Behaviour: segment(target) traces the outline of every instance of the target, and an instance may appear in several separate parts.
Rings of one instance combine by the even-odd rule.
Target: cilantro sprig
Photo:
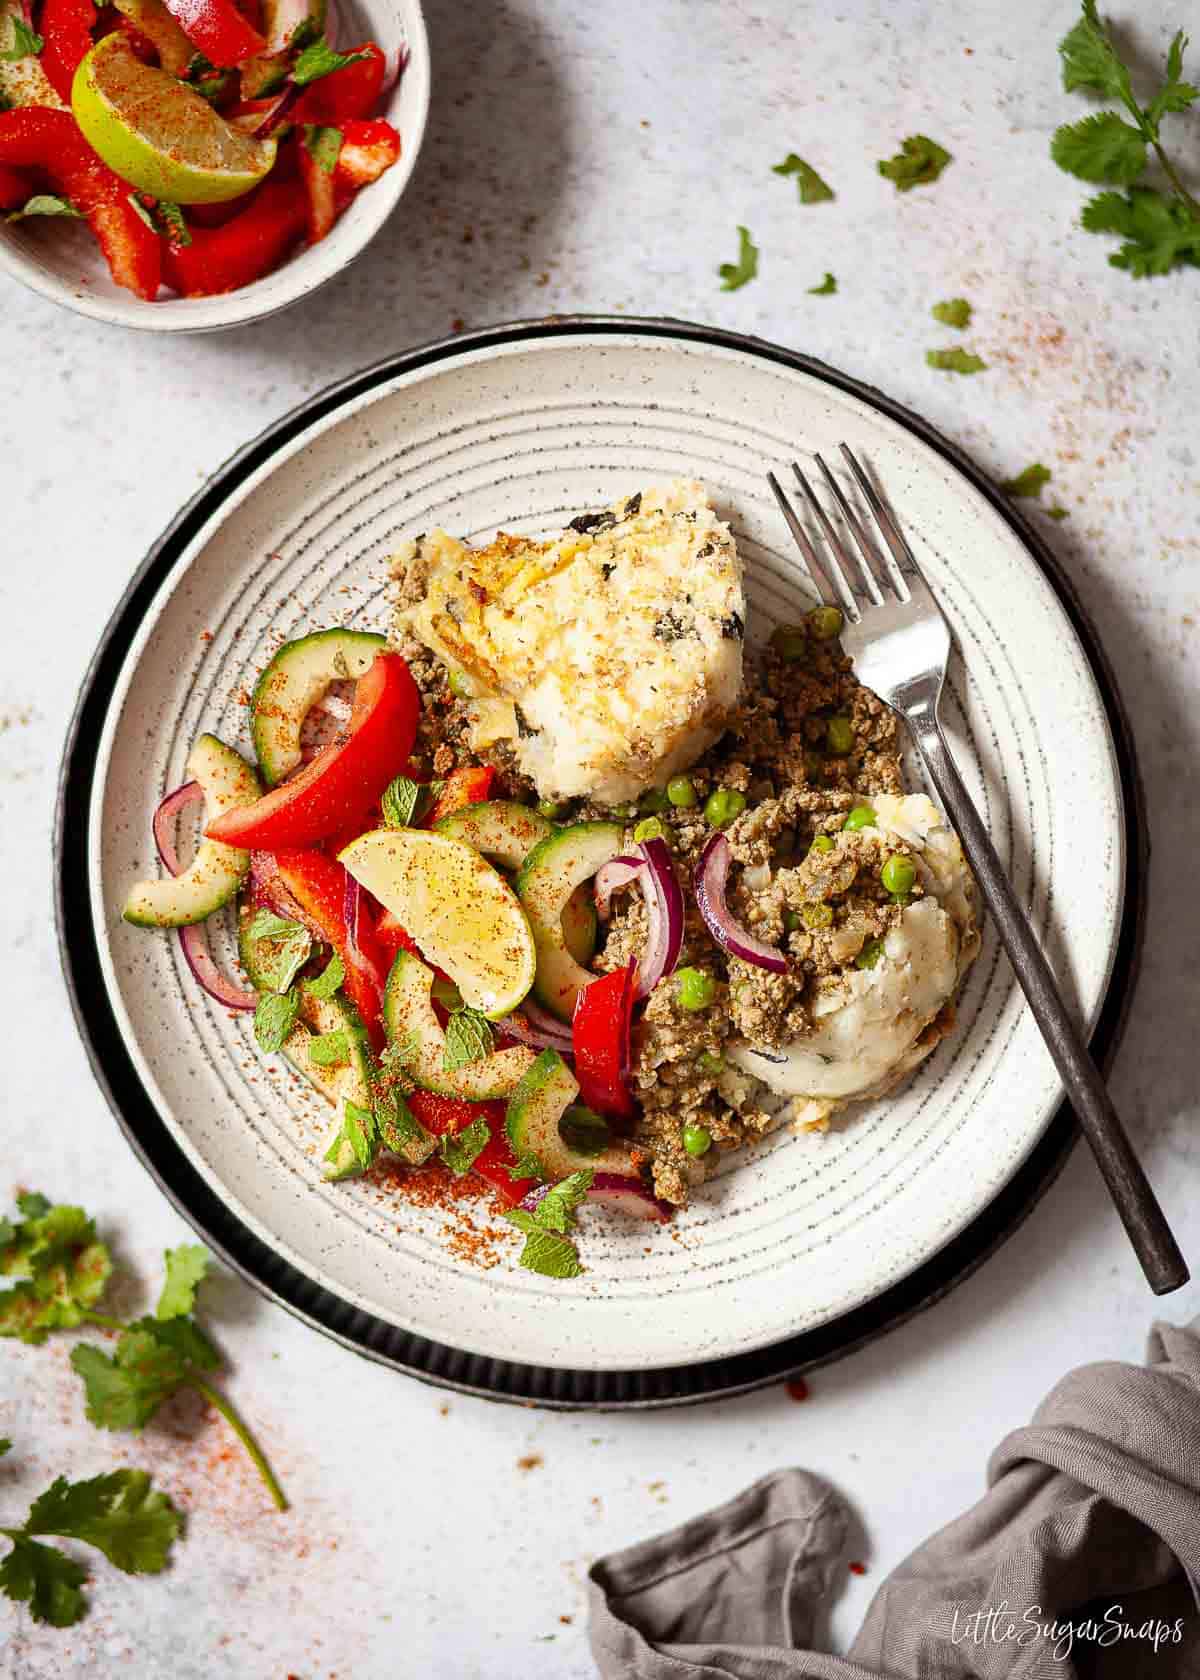
[[[100,1428],[141,1430],[165,1401],[185,1386],[194,1388],[220,1413],[250,1456],[279,1510],[288,1503],[258,1444],[231,1403],[208,1379],[222,1364],[219,1353],[195,1320],[196,1294],[207,1273],[210,1258],[202,1246],[186,1244],[165,1252],[165,1276],[155,1313],[128,1323],[97,1310],[113,1270],[110,1250],[96,1235],[94,1221],[78,1206],[52,1204],[39,1193],[18,1196],[19,1222],[0,1217],[0,1275],[18,1280],[0,1292],[0,1335],[39,1345],[52,1330],[97,1326],[117,1336],[112,1355],[89,1343],[78,1343],[71,1351],[71,1365],[83,1382],[87,1417]]]
[[[1095,0],[1082,0],[1082,16],[1059,44],[1064,90],[1086,89],[1118,102],[1125,112],[1101,111],[1060,127],[1051,140],[1051,156],[1061,168],[1083,180],[1126,190],[1101,192],[1084,206],[1080,223],[1088,231],[1118,235],[1123,243],[1108,261],[1138,277],[1164,274],[1177,265],[1200,265],[1200,203],[1187,188],[1161,137],[1163,118],[1189,109],[1200,97],[1200,88],[1182,78],[1187,35],[1180,29],[1170,44],[1163,78],[1152,98],[1143,106],[1134,91],[1132,75],[1099,16]],[[1153,154],[1170,187],[1166,192],[1141,181]]]
[[[518,1207],[504,1212],[503,1217],[525,1234],[526,1241],[519,1259],[520,1266],[543,1275],[556,1278],[574,1278],[583,1272],[575,1244],[566,1234],[573,1226],[577,1209],[586,1197],[594,1176],[592,1169],[584,1169],[568,1176],[542,1195],[532,1209]]]
[[[82,1589],[88,1578],[85,1568],[57,1547],[44,1544],[45,1536],[78,1540],[96,1548],[116,1567],[128,1574],[159,1573],[166,1567],[172,1545],[183,1529],[182,1515],[163,1492],[153,1489],[149,1475],[143,1470],[124,1468],[74,1483],[61,1476],[33,1503],[23,1525],[0,1528],[0,1533],[11,1542],[11,1549],[0,1563],[0,1593],[14,1601],[27,1603],[34,1621],[62,1628],[80,1621],[88,1605]],[[8,1449],[11,1443],[0,1440],[0,1454]]]

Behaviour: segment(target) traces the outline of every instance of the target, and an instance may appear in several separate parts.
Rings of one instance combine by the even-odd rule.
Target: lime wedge
[[[181,204],[222,202],[247,193],[263,179],[275,161],[276,141],[254,139],[233,129],[201,96],[168,73],[137,60],[119,31],[99,40],[80,63],[72,84],[72,111],[86,139],[109,167],[140,191]]]
[[[465,1002],[491,1018],[501,1017],[519,1004],[531,987],[535,969],[535,947],[529,924],[518,900],[504,878],[469,845],[431,831],[412,829],[385,829],[366,833],[338,854],[343,867],[396,917],[429,962],[443,969],[457,984]]]

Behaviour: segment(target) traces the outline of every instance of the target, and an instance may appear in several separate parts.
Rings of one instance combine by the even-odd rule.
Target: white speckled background
[[[393,222],[358,265],[309,303],[256,328],[178,344],[105,330],[5,287],[0,338],[10,400],[0,412],[0,472],[5,538],[0,575],[0,744],[5,1140],[0,1189],[32,1184],[95,1210],[132,1273],[147,1281],[183,1227],[129,1153],[92,1083],[68,1013],[51,926],[49,833],[57,757],[76,687],[103,622],[145,547],[207,473],[256,430],[321,385],[392,349],[469,325],[569,309],[669,313],[763,334],[819,355],[919,409],[1002,477],[1040,457],[1072,518],[1046,529],[1100,629],[1131,712],[1142,755],[1155,848],[1145,967],[1113,1087],[1194,1264],[1200,1260],[1195,1025],[1200,1009],[1195,873],[1200,745],[1200,471],[1195,454],[1197,271],[1137,283],[1105,266],[1106,243],[1071,227],[1085,190],[1047,161],[1050,130],[1084,106],[1059,91],[1053,45],[1075,10],[1068,1],[842,4],[532,0],[483,7],[430,0],[435,99],[424,157]],[[591,1558],[696,1512],[779,1463],[810,1466],[840,1486],[862,1521],[830,1635],[844,1644],[883,1572],[981,1490],[986,1452],[1072,1362],[1139,1355],[1153,1309],[1087,1156],[1080,1152],[1017,1238],[947,1302],[871,1348],[814,1377],[803,1407],[777,1391],[680,1415],[561,1417],[447,1397],[351,1357],[226,1278],[210,1293],[210,1316],[233,1367],[227,1383],[266,1441],[295,1507],[273,1515],[218,1424],[183,1404],[133,1442],[87,1426],[66,1357],[68,1342],[0,1351],[0,1428],[17,1446],[0,1468],[0,1523],[59,1472],[92,1475],[118,1459],[151,1466],[190,1516],[170,1574],[133,1581],[97,1565],[91,1615],[73,1631],[35,1630],[0,1604],[0,1676],[117,1675],[181,1679],[454,1676],[456,1680],[576,1680],[588,1675],[581,1584]],[[957,158],[935,188],[898,197],[872,166],[914,129],[938,138]],[[769,167],[795,148],[838,189],[837,203],[803,209]],[[714,267],[734,254],[739,220],[762,247],[760,280],[737,294],[719,292]],[[989,360],[988,372],[967,380],[926,370],[924,348],[961,340]],[[1142,5],[1139,44],[1158,53],[1186,7]],[[978,310],[967,336],[934,325],[929,304],[962,293]],[[1181,1319],[1200,1305],[1195,1285],[1164,1308]],[[839,277],[837,297],[805,296],[827,268]]]

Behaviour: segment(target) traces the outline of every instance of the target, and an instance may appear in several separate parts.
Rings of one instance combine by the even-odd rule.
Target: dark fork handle
[[[932,705],[905,714],[926,767],[962,843],[1006,951],[1151,1288],[1158,1296],[1176,1290],[1189,1280],[1188,1268],[1151,1186],[1116,1113],[1101,1076],[1063,1002],[1053,974],[954,763]]]

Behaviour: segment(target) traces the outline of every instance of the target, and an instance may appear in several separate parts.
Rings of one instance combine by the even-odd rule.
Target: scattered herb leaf
[[[973,312],[971,303],[964,298],[953,298],[936,303],[932,306],[931,313],[934,319],[945,325],[962,329],[969,325]]]
[[[345,976],[344,965],[340,955],[335,953],[321,974],[312,980],[304,982],[304,988],[312,997],[323,1000],[330,998],[344,982]]]
[[[539,1158],[531,1152],[525,1152],[518,1157],[511,1167],[507,1168],[509,1178],[514,1181],[526,1178],[536,1178],[544,1181],[548,1176]]]
[[[263,1052],[272,1053],[279,1051],[295,1024],[299,1008],[299,993],[293,988],[284,993],[271,993],[261,996],[254,1014],[254,1031],[256,1040]]]
[[[257,911],[249,926],[249,936],[267,949],[255,952],[256,963],[262,979],[275,993],[286,993],[311,954],[312,938],[307,929],[297,921],[281,917],[268,909]]]
[[[795,177],[797,184],[800,202],[806,205],[831,200],[835,197],[834,192],[810,165],[793,152],[789,152],[782,162],[772,167],[774,173],[786,177]]]
[[[340,129],[330,126],[304,125],[304,143],[307,150],[317,164],[325,173],[332,174],[336,167],[343,141],[343,135]]]
[[[925,358],[927,365],[934,369],[961,374],[972,374],[986,369],[987,365],[980,357],[960,347],[947,349],[943,348],[926,350]]]
[[[197,1289],[207,1274],[210,1258],[207,1250],[201,1245],[186,1244],[164,1251],[165,1277],[155,1315],[160,1320],[170,1320],[194,1312]]]
[[[1039,498],[1044,485],[1051,480],[1052,472],[1039,461],[1027,467],[1014,477],[1002,482],[1000,486],[1002,491],[1014,498]]]
[[[296,60],[291,73],[291,80],[296,86],[303,87],[358,61],[368,58],[371,54],[365,49],[347,53],[339,53],[333,50],[325,38],[321,36],[303,48]]]
[[[462,1177],[468,1172],[490,1141],[491,1134],[486,1118],[481,1115],[458,1134],[444,1134],[439,1141],[439,1149],[444,1163],[455,1177]]]
[[[426,787],[405,776],[398,776],[386,788],[382,797],[381,805],[385,826],[393,828],[405,828],[413,825],[417,811],[426,792]]]
[[[880,175],[892,181],[898,191],[908,191],[917,186],[934,182],[952,159],[952,154],[928,137],[918,134],[903,139],[899,153],[889,159],[879,161],[877,167]]]
[[[736,263],[722,263],[718,270],[723,292],[737,290],[757,276],[759,251],[754,244],[748,231],[743,225],[737,228],[739,239],[739,255]]]
[[[113,1267],[107,1246],[96,1239],[94,1224],[81,1208],[68,1205],[54,1206],[37,1193],[19,1195],[17,1205],[25,1217],[19,1224],[4,1220],[10,1238],[0,1248],[0,1275],[21,1280],[0,1293],[0,1336],[12,1336],[34,1345],[42,1342],[50,1330],[75,1327],[83,1323],[104,1292]]]
[[[307,1049],[310,1062],[319,1067],[331,1067],[347,1065],[350,1059],[350,1051],[348,1035],[345,1029],[336,1029],[325,1034],[312,1036],[308,1043]]]
[[[836,279],[832,273],[826,271],[822,283],[807,289],[810,295],[831,295],[837,292],[838,288]]]
[[[1055,504],[1046,510],[1049,517],[1057,521],[1070,517],[1068,509],[1059,504]]]
[[[0,53],[0,61],[9,62],[16,62],[26,57],[40,54],[44,45],[43,37],[35,31],[23,17],[10,11],[8,18],[13,40],[12,47]]]

